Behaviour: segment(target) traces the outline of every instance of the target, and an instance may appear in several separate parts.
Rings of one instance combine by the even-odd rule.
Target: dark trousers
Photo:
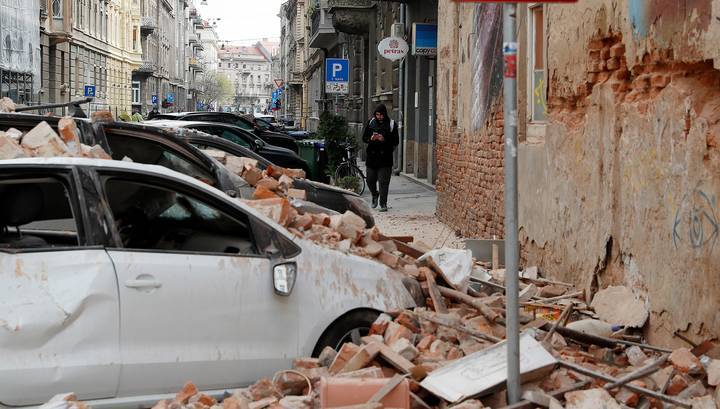
[[[387,204],[389,185],[392,173],[392,167],[373,168],[367,167],[367,182],[373,197],[379,196],[379,202],[381,206],[386,206]],[[378,190],[378,181],[379,183],[379,193]]]

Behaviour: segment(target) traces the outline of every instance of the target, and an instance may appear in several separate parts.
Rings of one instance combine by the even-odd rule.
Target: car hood
[[[266,152],[269,153],[273,153],[285,155],[296,156],[300,158],[296,153],[289,149],[266,143],[266,145],[265,143],[261,149],[261,150]]]
[[[361,197],[354,192],[341,188],[327,184],[306,179],[302,181],[308,185],[308,186],[318,190],[337,192],[337,193],[350,196]]]

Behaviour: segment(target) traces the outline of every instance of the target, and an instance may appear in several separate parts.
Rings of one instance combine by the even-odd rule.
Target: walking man
[[[379,203],[381,212],[386,212],[388,208],[387,204],[389,185],[391,177],[393,164],[393,153],[399,142],[398,130],[395,121],[389,118],[386,106],[381,104],[376,108],[373,116],[367,124],[363,133],[363,140],[367,145],[367,158],[366,162],[367,172],[367,180],[372,196],[372,207],[376,209]]]

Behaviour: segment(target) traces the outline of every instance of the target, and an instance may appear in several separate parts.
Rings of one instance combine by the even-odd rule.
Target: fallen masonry
[[[260,171],[253,159],[228,157],[215,153],[215,157],[254,187],[258,199],[244,202],[288,229],[292,235],[338,251],[374,260],[417,281],[425,303],[411,310],[385,312],[380,315],[360,344],[345,344],[336,351],[327,347],[318,358],[297,358],[293,367],[259,380],[248,388],[229,390],[220,402],[198,390],[190,381],[180,389],[174,399],[157,402],[154,409],[226,409],[405,408],[508,408],[505,398],[505,270],[489,270],[486,264],[475,262],[468,251],[443,249],[429,250],[404,238],[387,237],[376,228],[366,230],[364,221],[352,212],[336,215],[302,213],[292,203],[303,195],[291,188],[293,179],[305,177],[302,171],[272,167]],[[665,407],[720,408],[720,364],[717,347],[711,343],[672,350],[642,343],[642,327],[649,320],[645,304],[626,287],[612,287],[590,295],[570,284],[547,280],[535,269],[521,276],[521,371],[523,375],[523,401],[511,408],[660,408]],[[0,134],[0,159],[43,156],[73,156],[112,159],[98,146],[80,145],[74,120],[63,117],[57,134],[45,121],[24,135],[13,129]],[[87,409],[71,392],[53,397],[42,409]]]

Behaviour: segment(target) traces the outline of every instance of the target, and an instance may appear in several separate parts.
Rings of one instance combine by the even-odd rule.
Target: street
[[[720,0],[557,0],[553,1],[409,0],[0,0],[0,365],[0,409],[720,409],[720,15]],[[360,190],[364,177],[378,181],[378,191]]]

